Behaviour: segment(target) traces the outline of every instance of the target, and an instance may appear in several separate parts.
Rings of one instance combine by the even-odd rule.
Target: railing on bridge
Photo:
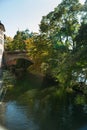
[[[11,54],[17,54],[24,53],[28,54],[28,51],[24,50],[19,50],[9,51],[5,50],[4,53]]]

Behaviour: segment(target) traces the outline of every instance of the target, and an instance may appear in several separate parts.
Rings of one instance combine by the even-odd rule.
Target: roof
[[[4,31],[5,33],[5,28],[3,24],[2,24],[0,20],[0,29]]]

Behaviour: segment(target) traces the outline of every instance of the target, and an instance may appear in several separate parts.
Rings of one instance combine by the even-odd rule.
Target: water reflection
[[[87,130],[87,125],[82,128],[78,130]]]
[[[87,103],[86,105],[87,100],[85,96],[76,94],[74,95],[66,93],[65,93],[56,87],[55,86],[55,90],[54,87],[45,88],[41,89],[37,87],[38,85],[36,82],[34,82],[36,78],[33,79],[33,76],[28,78],[28,89],[26,89],[26,91],[20,89],[17,100],[13,101],[8,101],[5,103],[1,103],[0,106],[0,127],[4,129],[1,130],[87,130]],[[10,100],[11,100],[11,96],[10,98],[6,98]],[[39,81],[41,79],[39,79],[35,81]],[[15,90],[19,88],[15,87]],[[6,95],[9,96],[9,95],[10,94]],[[40,82],[39,84],[40,87]],[[20,87],[22,86],[17,86]]]
[[[5,108],[5,104],[1,102],[0,103],[0,127],[5,125],[5,114],[4,116]]]
[[[0,130],[9,130],[7,129],[2,126],[0,126]]]
[[[26,112],[28,113],[32,113],[30,114],[34,117],[35,123],[39,125],[40,130],[80,130],[80,128],[84,128],[85,125],[86,127],[87,121],[87,115],[85,111],[86,109],[86,105],[77,105],[72,102],[73,101],[69,99],[71,98],[69,97],[66,98],[61,100],[57,99],[52,99],[48,101],[44,102],[40,99],[35,101],[32,107],[30,107],[29,111]],[[28,105],[32,105],[31,103]]]
[[[33,117],[28,117],[27,119],[27,112],[26,114],[27,107],[25,106],[20,106],[16,104],[18,103],[14,102],[9,102],[5,104],[3,104],[1,105],[0,112],[0,124],[1,124],[7,128],[9,130],[25,130],[23,129],[30,130],[28,129],[33,130],[39,130],[38,126],[34,123]]]
[[[38,100],[36,99],[33,105],[30,103],[26,105],[23,104],[16,101],[8,102],[9,103],[4,103],[0,104],[0,124],[2,128],[1,130],[86,130],[87,128],[87,105],[76,105],[69,102],[71,100],[67,100],[67,102],[63,101],[61,102],[57,100],[55,102],[51,100],[47,101],[49,102],[43,102],[42,104],[42,101],[38,99]]]

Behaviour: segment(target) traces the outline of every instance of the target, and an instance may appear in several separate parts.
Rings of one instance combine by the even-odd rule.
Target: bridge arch
[[[30,65],[34,63],[33,62],[32,58],[27,55],[27,52],[23,51],[25,52],[21,51],[23,52],[19,51],[14,51],[16,52],[4,52],[4,62],[6,65],[7,66],[15,65],[17,61],[18,60],[23,59],[30,62]]]

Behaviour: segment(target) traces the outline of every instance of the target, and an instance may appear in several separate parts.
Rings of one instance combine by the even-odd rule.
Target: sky
[[[14,37],[14,36],[18,30],[21,31],[27,29],[29,29],[30,32],[39,32],[39,25],[42,18],[42,16],[43,16],[47,15],[50,11],[54,10],[54,8],[63,0],[0,0],[0,19],[3,24],[4,24],[6,31],[5,33],[7,36]],[[81,0],[79,1],[83,3],[86,0]]]

